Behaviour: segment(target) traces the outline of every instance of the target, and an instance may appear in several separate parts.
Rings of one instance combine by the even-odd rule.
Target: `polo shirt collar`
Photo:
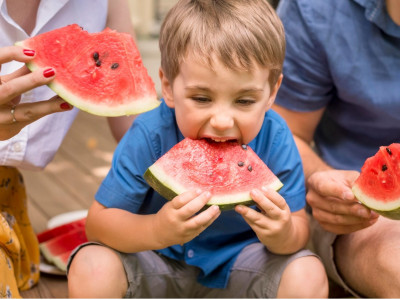
[[[30,36],[34,36],[39,33],[43,26],[49,22],[49,20],[53,18],[65,5],[69,0],[41,0],[38,10],[37,15],[37,21],[35,27],[32,32]],[[0,14],[8,23],[22,31],[24,31],[20,27],[8,14],[5,0],[0,0]]]
[[[391,18],[388,13],[386,8],[386,4],[385,0],[352,0],[365,8],[365,15],[366,19],[373,23],[377,26],[383,31],[387,34],[395,37],[400,38],[400,26],[395,23]]]

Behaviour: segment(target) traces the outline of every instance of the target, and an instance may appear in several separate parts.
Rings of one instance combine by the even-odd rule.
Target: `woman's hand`
[[[319,171],[312,174],[307,181],[307,187],[308,191],[306,197],[307,201],[312,208],[313,217],[318,221],[325,230],[333,232],[337,234],[347,234],[367,227],[375,223],[379,215],[359,203],[354,196],[351,190],[352,185],[359,175],[359,172],[354,171],[334,170],[329,170],[325,171]]]
[[[21,94],[36,87],[47,84],[56,77],[54,68],[40,68],[31,73],[25,65],[14,72],[0,77],[0,140],[5,140],[10,138],[17,134],[23,127],[46,115],[57,112],[71,110],[72,106],[65,102],[64,100],[57,96],[45,101],[40,101],[32,103],[19,103]],[[18,46],[0,47],[0,68],[3,63],[14,61],[27,62],[34,58],[35,54],[34,50],[24,49]]]

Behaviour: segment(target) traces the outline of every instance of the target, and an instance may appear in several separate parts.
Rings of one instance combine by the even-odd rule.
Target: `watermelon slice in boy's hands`
[[[136,114],[153,109],[159,105],[154,84],[142,62],[140,54],[133,39],[129,34],[116,32],[107,28],[101,32],[91,34],[81,28],[76,23],[15,43],[25,48],[35,50],[36,54],[35,58],[26,64],[32,71],[40,67],[53,67],[56,71],[56,77],[49,85],[58,95],[71,104],[83,110],[93,114],[105,116],[115,116]]]
[[[186,191],[200,188],[204,191],[211,191],[212,197],[206,205],[218,205],[222,209],[231,209],[238,204],[250,205],[255,203],[250,196],[250,191],[255,188],[261,189],[263,186],[278,190],[283,186],[281,182],[250,147],[233,142],[219,143],[204,139],[196,140],[186,138],[177,144],[145,171],[144,177],[151,187],[164,197],[169,200]]]
[[[360,175],[355,182],[352,188],[354,194],[357,199],[366,206],[384,216],[393,219],[400,219],[400,143],[394,143],[388,146],[381,146],[378,151],[374,156],[367,159],[362,167]]]

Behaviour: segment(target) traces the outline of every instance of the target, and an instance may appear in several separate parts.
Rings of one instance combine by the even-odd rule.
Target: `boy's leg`
[[[278,295],[278,293],[282,279],[287,278],[287,279],[307,283],[308,285],[307,289],[315,286],[326,290],[326,295],[328,290],[328,285],[325,273],[321,263],[315,254],[308,250],[302,250],[291,255],[277,255],[270,253],[262,243],[255,243],[249,245],[242,250],[237,259],[232,269],[228,285],[226,289],[210,289],[205,287],[199,288],[198,293],[194,296],[209,298],[277,298],[277,296],[286,296],[284,295]],[[318,266],[313,270],[318,272],[307,278],[309,269],[314,266]],[[297,290],[297,298],[302,296],[308,291]],[[299,277],[293,278],[294,273]],[[314,283],[310,280],[316,280]],[[306,297],[312,297],[307,294]]]
[[[110,248],[99,245],[89,244],[80,249],[74,255],[68,269],[68,290],[70,298],[121,298],[125,295],[128,285],[123,265],[118,254]]]
[[[277,294],[277,298],[328,298],[329,288],[328,279],[322,262],[316,256],[304,256],[306,257],[301,257],[294,260],[288,264],[282,275]]]
[[[199,269],[176,260],[170,259],[153,251],[146,251],[132,254],[119,252],[98,243],[87,243],[77,248],[72,254],[67,267],[68,276],[69,296],[83,298],[93,297],[98,298],[114,298],[118,297],[135,298],[191,298],[194,290],[198,284],[196,280],[199,273]]]

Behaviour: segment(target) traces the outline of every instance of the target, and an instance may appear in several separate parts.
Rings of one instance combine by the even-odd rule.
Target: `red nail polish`
[[[34,50],[24,49],[23,52],[26,56],[31,56],[31,57],[35,55],[35,51]]]
[[[72,106],[68,103],[66,102],[64,102],[60,104],[60,108],[65,110],[69,110]]]
[[[55,75],[55,73],[54,69],[50,68],[45,70],[44,69],[43,76],[47,78],[51,77]]]

